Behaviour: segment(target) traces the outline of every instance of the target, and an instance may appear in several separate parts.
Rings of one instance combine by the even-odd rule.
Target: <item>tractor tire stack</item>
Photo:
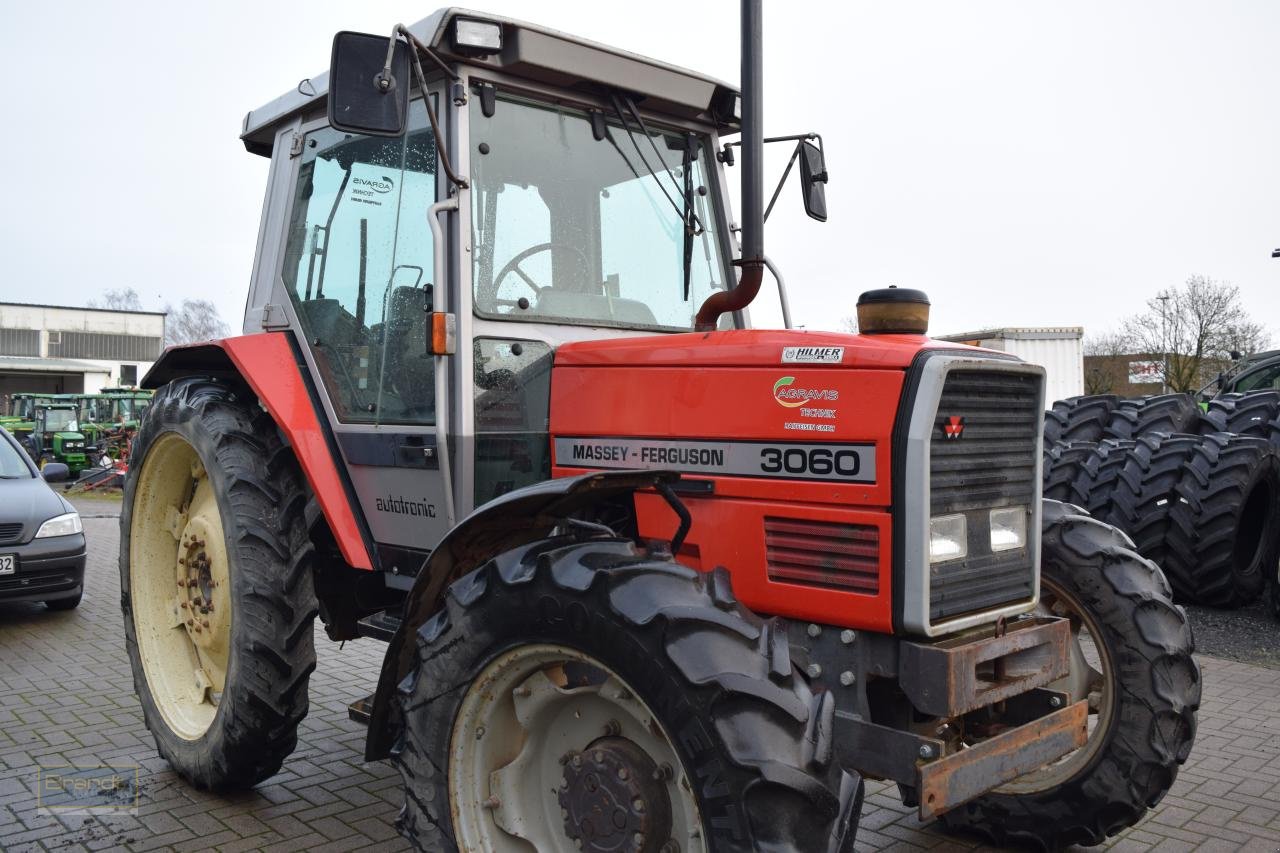
[[[1123,400],[1111,395],[1090,395],[1057,402],[1046,415],[1043,472],[1045,497],[1067,501],[1087,509],[1091,515],[1128,533],[1137,551],[1163,568],[1178,601],[1230,609],[1254,602],[1270,581],[1272,610],[1280,617],[1280,425],[1280,391],[1225,395],[1212,401],[1204,413],[1189,395],[1167,394],[1135,400]]]

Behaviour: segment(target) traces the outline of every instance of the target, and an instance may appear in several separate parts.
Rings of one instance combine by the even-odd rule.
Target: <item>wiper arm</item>
[[[687,134],[684,157],[683,206],[677,205],[664,183],[647,159],[622,108],[623,104],[639,126],[641,135],[647,138],[659,163],[672,182],[676,184],[676,178],[666,163],[642,118],[630,100],[621,98],[616,94],[610,95],[613,108],[646,170],[676,212],[680,217],[684,231],[683,256],[683,294],[686,301],[689,297],[693,240],[705,230],[692,205],[692,176],[691,165],[696,154],[696,149],[692,134]],[[637,172],[629,160],[623,155],[632,171]]]
[[[626,115],[622,113],[623,100],[612,92],[609,96],[613,103],[613,109],[631,141],[631,145],[636,150],[636,154],[640,156],[640,163],[644,165],[645,170],[658,186],[658,190],[662,191],[662,195],[667,197],[667,201],[671,204],[671,209],[676,211],[676,215],[687,225],[687,219],[686,211],[681,209],[681,206],[676,204],[676,200],[671,198],[671,193],[667,192],[667,184],[664,184],[644,154],[644,150],[636,140],[635,133],[631,128],[631,123],[627,121]],[[654,154],[658,154],[658,145],[649,136],[649,143],[653,146]],[[694,221],[699,232],[703,229],[703,225],[694,215]],[[646,130],[643,122],[640,123],[641,132],[648,138],[649,134]],[[662,156],[658,155],[658,163],[662,165]],[[672,170],[664,168],[669,176]],[[631,165],[631,161],[627,159],[627,165]],[[628,106],[632,105],[630,101],[626,101]],[[631,167],[632,172],[636,171],[635,167]],[[636,114],[636,119],[639,120],[639,114]],[[674,177],[671,182],[676,182]],[[634,106],[630,108],[635,111]]]

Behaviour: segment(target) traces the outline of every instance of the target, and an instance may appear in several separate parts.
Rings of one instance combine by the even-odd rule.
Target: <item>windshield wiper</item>
[[[681,189],[673,172],[667,165],[642,118],[631,100],[612,93],[610,97],[614,110],[646,170],[681,220],[684,231],[683,254],[683,293],[685,301],[689,300],[693,239],[706,230],[693,209],[692,196],[693,191],[691,165],[696,156],[696,144],[693,134],[687,134],[683,163],[683,207],[673,199],[666,186],[648,160],[642,148],[635,138],[635,133],[622,108],[624,104],[640,128],[640,134],[647,138],[659,163],[677,190]],[[605,133],[638,179],[638,172],[609,133],[606,123]]]

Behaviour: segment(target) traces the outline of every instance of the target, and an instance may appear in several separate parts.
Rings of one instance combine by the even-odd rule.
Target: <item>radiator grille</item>
[[[879,592],[879,529],[874,526],[767,517],[764,521],[767,559],[767,574],[770,580],[828,589],[874,595]]]
[[[0,523],[0,544],[5,544],[15,542],[21,537],[23,527],[23,523]]]
[[[962,513],[966,515],[969,557],[930,567],[930,615],[933,622],[1030,599],[1035,577],[1031,554],[1027,548],[991,553],[988,510],[999,507],[1020,506],[1030,509],[1037,498],[1037,441],[1040,431],[1040,378],[1034,375],[972,370],[951,371],[945,382],[930,443],[930,512],[934,516]],[[958,438],[948,438],[948,425],[954,435],[959,417],[962,430]]]

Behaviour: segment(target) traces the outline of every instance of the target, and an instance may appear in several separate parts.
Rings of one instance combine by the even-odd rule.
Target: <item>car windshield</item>
[[[701,303],[729,279],[721,248],[710,144],[704,136],[639,125],[638,116],[623,107],[626,125],[612,112],[607,120],[570,108],[499,96],[491,116],[485,116],[481,98],[472,98],[471,119],[473,202],[473,282],[476,313],[485,316],[531,321],[649,329],[690,330]],[[697,223],[686,242],[686,221]]]
[[[20,450],[2,436],[0,436],[0,477],[5,479],[28,478],[32,476]]]

